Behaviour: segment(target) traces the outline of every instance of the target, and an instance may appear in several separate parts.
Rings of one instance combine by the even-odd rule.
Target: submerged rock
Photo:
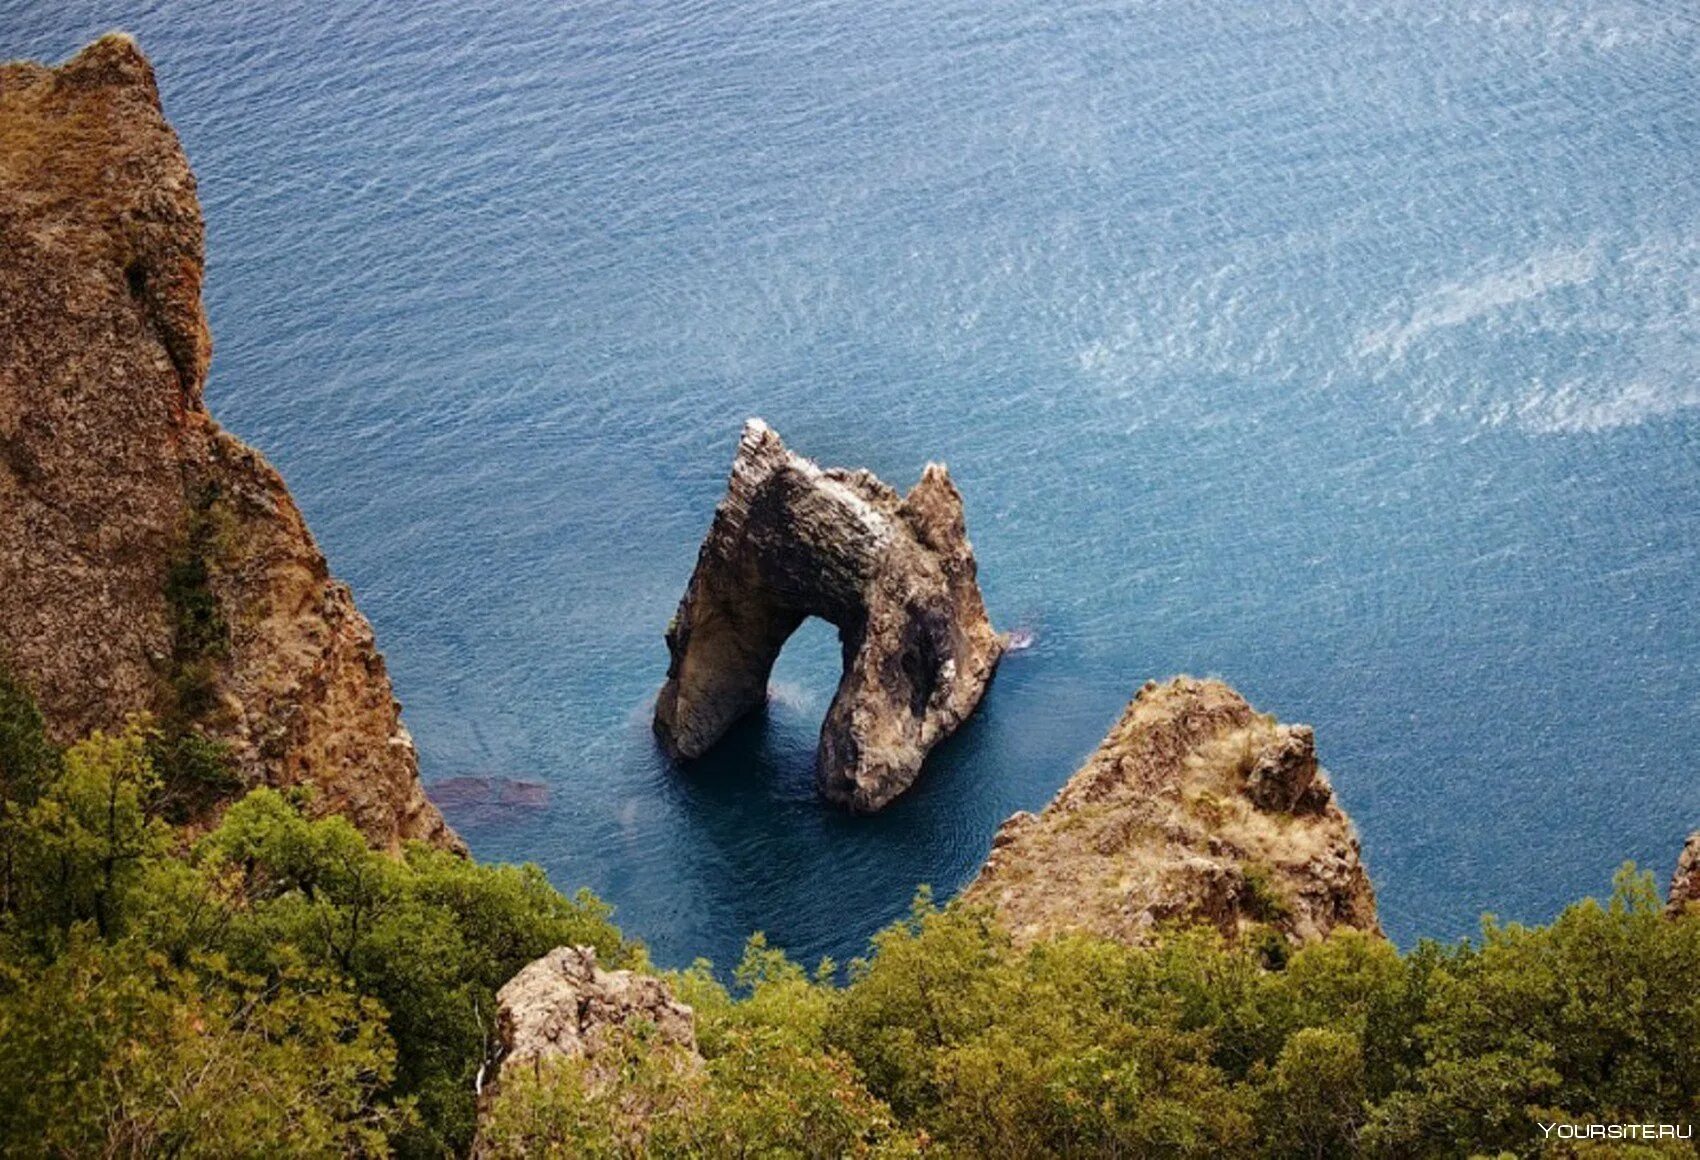
[[[667,637],[672,662],[653,717],[655,730],[670,755],[685,760],[706,752],[737,719],[765,702],[771,669],[784,643],[808,616],[819,616],[839,628],[845,671],[824,722],[817,757],[817,789],[827,800],[863,813],[880,809],[912,785],[930,748],[952,733],[978,705],[1004,645],[988,620],[976,581],[976,564],[966,533],[962,501],[944,466],[930,463],[909,495],[903,497],[865,470],[824,469],[790,451],[768,425],[752,419],[744,429],[727,487]]]
[[[329,569],[281,479],[259,454],[219,429],[202,400],[212,344],[201,303],[203,228],[193,175],[161,108],[151,66],[128,36],[102,37],[58,69],[27,62],[0,66],[0,659],[37,697],[54,739],[65,742],[144,710],[224,744],[242,785],[315,786],[314,809],[345,813],[379,846],[415,837],[458,849],[459,842],[419,787],[416,756],[369,625]]]
[[[1040,814],[1016,813],[999,829],[989,857],[963,897],[992,905],[1019,941],[1029,941],[1072,929],[1137,943],[1149,939],[1160,921],[1206,922],[1231,937],[1264,923],[1296,942],[1317,938],[1342,925],[1378,933],[1373,889],[1361,861],[1358,842],[1316,758],[1313,732],[1308,727],[1278,724],[1220,681],[1179,678],[1167,684],[1147,683],[1097,750]]]
[[[506,825],[537,816],[548,809],[550,797],[548,784],[544,781],[493,776],[458,776],[432,782],[428,787],[431,800],[461,827]]]
[[[1700,904],[1700,830],[1690,835],[1681,853],[1669,887],[1668,904],[1670,914],[1679,914],[1692,904]]]

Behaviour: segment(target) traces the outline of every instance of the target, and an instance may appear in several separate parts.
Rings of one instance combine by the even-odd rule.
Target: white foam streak
[[[1552,389],[1535,389],[1516,408],[1514,419],[1526,429],[1539,434],[1590,434],[1626,427],[1700,406],[1700,384],[1658,384],[1646,381],[1635,381],[1601,390],[1579,383],[1568,383]]]
[[[1420,297],[1405,320],[1390,323],[1364,335],[1358,345],[1359,357],[1383,355],[1390,360],[1402,359],[1411,345],[1438,330],[1458,326],[1541,296],[1557,288],[1584,283],[1593,277],[1597,263],[1592,248],[1539,253],[1509,268],[1497,270],[1463,282],[1444,285]]]

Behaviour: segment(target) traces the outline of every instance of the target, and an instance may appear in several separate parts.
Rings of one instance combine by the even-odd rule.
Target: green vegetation
[[[170,678],[176,702],[175,711],[187,720],[198,717],[213,707],[215,664],[228,653],[229,627],[211,584],[211,562],[217,554],[220,542],[219,489],[215,483],[200,488],[189,503],[183,541],[170,563],[164,592],[172,619],[173,649]]]
[[[676,990],[697,1009],[704,1069],[689,1072],[638,1045],[616,1084],[596,1086],[578,1064],[503,1089],[489,1118],[502,1155],[842,1156],[1417,1157],[1548,1155],[1539,1123],[1692,1123],[1700,1111],[1700,921],[1664,919],[1650,878],[1625,870],[1608,905],[1583,901],[1545,929],[1486,923],[1480,941],[1449,947],[1426,944],[1405,957],[1381,939],[1349,931],[1294,952],[1281,970],[1203,930],[1177,930],[1153,950],[1076,936],[1018,949],[985,913],[919,901],[910,918],[884,931],[841,988],[753,940],[729,992],[702,966],[674,976]],[[1594,1155],[1694,1155],[1692,1144],[1667,1143]],[[828,1101],[810,1102],[833,1082],[845,1085]]]
[[[213,561],[223,552],[230,534],[228,513],[220,504],[219,486],[209,483],[195,492],[188,507],[183,542],[170,563],[164,592],[171,617],[173,645],[166,676],[169,693],[161,720],[149,741],[149,759],[159,780],[159,813],[177,825],[198,818],[242,788],[225,745],[201,732],[198,724],[216,708],[218,666],[229,652],[229,627],[211,583]]]
[[[986,912],[918,899],[909,917],[881,932],[841,986],[831,962],[810,973],[755,936],[728,987],[703,963],[669,978],[696,1011],[700,1058],[638,1029],[599,1057],[509,1077],[487,1107],[482,1134],[489,1155],[587,1157],[1405,1157],[1696,1154],[1691,1141],[1545,1153],[1539,1123],[1693,1123],[1700,1110],[1700,917],[1664,918],[1650,877],[1624,869],[1607,904],[1584,900],[1541,929],[1486,922],[1479,940],[1400,953],[1380,939],[1348,931],[1290,953],[1226,945],[1211,930],[1174,929],[1153,949],[1073,936],[1018,948]],[[190,848],[162,818],[153,731],[146,722],[54,752],[23,692],[0,680],[0,764],[6,879],[0,918],[0,1155],[464,1155],[475,1131],[474,1079],[491,1042],[495,990],[523,965],[557,944],[592,944],[605,965],[647,968],[593,897],[562,898],[535,868],[485,867],[416,845],[398,859],[371,851],[344,819],[306,820],[294,800],[266,789],[246,796]]]
[[[229,808],[220,826],[187,850],[160,814],[163,790],[151,758],[159,733],[139,719],[115,738],[96,733],[59,756],[40,737],[39,718],[21,712],[0,684],[0,759],[6,762],[0,829],[8,862],[0,921],[0,1155],[210,1155],[380,1153],[431,1156],[467,1150],[475,1121],[474,1076],[485,1058],[496,989],[524,964],[558,944],[588,944],[613,965],[641,963],[641,951],[621,938],[604,906],[587,896],[565,899],[533,868],[485,867],[419,845],[398,859],[372,850],[344,818],[307,821],[294,802],[271,790],[256,791]],[[25,777],[22,761],[42,763]]]

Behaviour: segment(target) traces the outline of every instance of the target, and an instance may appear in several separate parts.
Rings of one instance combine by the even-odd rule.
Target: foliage
[[[160,778],[152,806],[168,822],[183,824],[200,817],[217,804],[230,799],[242,787],[241,779],[236,774],[227,744],[208,736],[193,726],[183,725],[173,729],[156,729],[149,739],[149,758]]]
[[[1230,945],[1211,929],[1170,928],[1149,948],[1075,935],[1018,946],[987,911],[919,898],[907,917],[878,934],[841,986],[830,961],[810,973],[756,934],[726,984],[704,962],[668,976],[677,995],[696,1009],[697,1054],[662,1042],[640,1025],[593,1059],[556,1061],[504,1077],[479,1123],[473,1085],[490,1047],[496,990],[522,966],[557,945],[593,945],[604,965],[649,969],[593,896],[562,897],[535,867],[488,867],[417,845],[398,856],[370,849],[346,819],[304,817],[301,800],[267,789],[248,794],[192,847],[160,817],[174,808],[158,773],[164,734],[144,719],[55,751],[22,690],[0,678],[5,895],[0,900],[0,1155],[466,1154],[476,1129],[489,1156],[658,1157],[1435,1157],[1548,1155],[1539,1124],[1694,1123],[1700,1111],[1700,914],[1664,917],[1651,878],[1624,869],[1608,902],[1581,901],[1544,928],[1485,921],[1480,939],[1400,953],[1382,938],[1345,930],[1310,946]],[[1643,1145],[1610,1155],[1696,1155],[1691,1140]]]
[[[0,915],[11,914],[18,903],[16,877],[20,846],[28,832],[26,816],[57,768],[61,756],[46,738],[44,719],[27,689],[13,678],[5,666],[0,664]]]
[[[268,979],[236,973],[215,957],[179,971],[127,939],[107,946],[83,929],[72,934],[64,954],[48,968],[0,996],[0,1155],[177,1155],[206,1157],[383,1153],[387,1134],[407,1122],[406,1104],[380,1104],[375,1098],[392,1076],[393,1051],[377,1003],[356,996],[330,975],[294,965]]]
[[[229,627],[211,583],[212,561],[219,545],[217,506],[220,494],[217,484],[208,484],[197,491],[188,506],[183,542],[169,564],[165,587],[166,602],[171,614],[173,635],[172,680],[179,712],[187,719],[197,716],[209,709],[213,693],[212,678],[214,662],[228,653]]]
[[[634,1158],[652,1156],[736,1157],[747,1156],[814,1158],[865,1157],[894,1158],[919,1155],[916,1139],[901,1133],[889,1109],[862,1086],[851,1063],[835,1053],[806,1050],[777,1031],[739,1029],[721,1038],[719,1050],[702,1061],[674,1046],[652,1046],[641,1033],[625,1039],[593,1061],[559,1060],[504,1082],[485,1119],[481,1139],[491,1157]]]
[[[172,629],[172,648],[165,676],[169,694],[149,754],[159,778],[158,802],[160,814],[178,825],[198,818],[242,788],[226,746],[202,732],[196,725],[213,713],[218,699],[218,667],[229,651],[229,625],[212,583],[215,562],[224,551],[230,517],[216,482],[195,489],[188,504],[182,542],[170,561],[164,591]]]
[[[582,1063],[507,1086],[492,1109],[507,1155],[799,1156],[917,1148],[930,1156],[1288,1157],[1546,1155],[1540,1123],[1692,1123],[1700,1114],[1700,920],[1662,918],[1650,877],[1624,871],[1608,904],[1581,902],[1544,929],[1487,924],[1478,943],[1425,944],[1402,956],[1382,938],[1346,930],[1296,951],[1276,970],[1258,948],[1228,946],[1211,930],[1172,930],[1147,949],[1077,935],[1017,948],[986,913],[959,906],[938,910],[923,895],[908,918],[880,933],[843,988],[790,962],[758,936],[726,989],[703,963],[672,977],[677,994],[695,1007],[706,1071],[681,1070],[629,1046],[617,1075],[599,1080]],[[872,1110],[847,1120],[858,1134],[800,1141],[794,1133],[829,1064],[839,1105]],[[734,1101],[718,1084],[753,1067],[764,1085]],[[1620,1155],[1695,1155],[1691,1141],[1667,1142]],[[787,1097],[774,1116],[762,1099],[778,1087]]]
[[[13,1139],[37,1117],[52,1114],[66,1154],[171,1151],[149,1127],[117,1123],[111,1100],[153,1094],[198,1110],[205,1139],[268,1139],[258,1128],[237,1129],[240,1118],[303,1116],[299,1140],[327,1140],[327,1149],[435,1155],[467,1149],[475,1115],[474,1078],[487,1053],[497,988],[528,962],[560,944],[595,945],[604,963],[641,965],[641,951],[621,938],[606,907],[587,894],[568,900],[534,867],[485,866],[418,845],[398,857],[371,849],[345,818],[307,819],[295,801],[271,790],[257,791],[231,807],[220,824],[190,850],[158,814],[163,807],[154,760],[162,734],[142,719],[115,736],[94,734],[44,766],[32,801],[5,801],[9,886],[0,920],[0,1052],[12,1074],[0,1101],[0,1139]],[[45,995],[95,1011],[81,1040],[76,1021],[59,1025]],[[226,1051],[274,1068],[275,1082],[224,1071]],[[338,1073],[330,1046],[358,1048],[359,1065]],[[193,1069],[196,1093],[228,1092],[195,1104],[182,1086]],[[0,735],[9,752],[32,751],[36,742]],[[250,1083],[262,1104],[234,1098],[239,1083]],[[48,1099],[71,1086],[88,1101]]]
[[[401,859],[370,850],[352,824],[337,816],[309,822],[281,793],[260,789],[230,808],[221,826],[198,845],[189,874],[164,878],[146,922],[153,943],[178,961],[204,953],[221,953],[244,970],[273,975],[293,957],[345,979],[359,993],[382,1002],[396,1046],[395,1094],[414,1098],[420,1117],[396,1142],[403,1153],[431,1154],[464,1149],[471,1139],[474,1115],[474,1078],[487,1053],[497,989],[522,966],[557,945],[594,945],[604,961],[618,965],[637,956],[608,920],[609,910],[587,894],[571,901],[552,889],[536,868],[484,867],[444,852],[413,845]],[[204,915],[200,922],[184,923],[184,913]]]
[[[46,738],[43,718],[29,692],[0,665],[0,799],[27,807],[33,803],[58,759],[58,754]]]
[[[15,845],[9,926],[20,947],[34,955],[52,957],[73,924],[93,921],[103,939],[122,934],[139,886],[150,862],[161,858],[170,841],[170,829],[144,810],[156,782],[147,754],[147,731],[141,723],[134,722],[115,738],[98,732],[69,749],[34,801],[20,816]]]

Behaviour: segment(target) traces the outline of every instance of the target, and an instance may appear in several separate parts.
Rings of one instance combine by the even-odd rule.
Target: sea
[[[1387,931],[1400,945],[1472,935],[1484,915],[1541,923],[1633,861],[1664,879],[1700,813],[1700,501],[1700,12],[1690,0],[1258,0],[1254,3],[1141,0],[415,0],[404,3],[0,0],[0,56],[60,61],[104,30],[129,30],[151,58],[206,208],[212,412],[274,461],[377,633],[430,784],[479,859],[537,862],[562,889],[592,888],[663,965],[734,963],[752,931],[806,961],[851,959],[927,885],[944,898],[973,876],[1004,816],[1045,805],[1148,677],[1218,675],[1282,719],[1307,722],[1361,837]],[[769,706],[691,767],[669,764],[648,724],[668,660],[663,639],[749,416],[822,464],[869,468],[900,489],[943,460],[961,489],[993,621],[1034,641],[1006,659],[977,716],[931,756],[916,788],[878,817],[836,813],[813,796],[812,751],[839,673],[834,630],[810,621],[778,661]]]

